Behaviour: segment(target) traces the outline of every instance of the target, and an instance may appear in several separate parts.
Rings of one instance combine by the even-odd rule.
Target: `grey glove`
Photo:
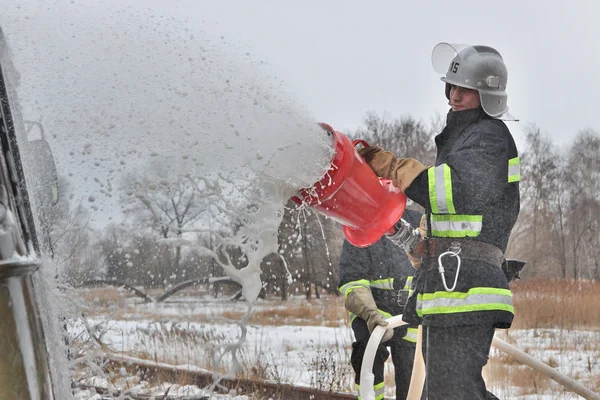
[[[388,324],[379,312],[370,290],[364,287],[360,287],[352,290],[348,295],[345,301],[345,308],[350,312],[356,315],[365,321],[370,333],[371,333],[376,326],[387,326]],[[392,338],[393,334],[394,334],[393,329],[387,329],[382,339],[382,343]]]

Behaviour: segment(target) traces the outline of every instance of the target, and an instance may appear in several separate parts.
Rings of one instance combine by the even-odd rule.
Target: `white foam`
[[[140,202],[153,214],[156,223],[166,223],[151,199],[165,187],[184,181],[198,190],[196,199],[222,224],[241,222],[241,227],[219,226],[198,225],[185,228],[192,232],[229,228],[230,234],[222,237],[218,248],[202,248],[185,233],[169,240],[176,245],[187,244],[213,256],[233,280],[242,284],[244,297],[252,304],[261,290],[260,263],[266,255],[278,252],[277,233],[286,200],[298,189],[316,183],[328,168],[332,152],[331,144],[312,116],[287,93],[284,84],[269,76],[264,65],[244,52],[242,47],[204,32],[197,22],[181,21],[114,0],[97,3],[56,0],[44,3],[42,8],[37,0],[10,0],[0,18],[0,22],[13,48],[15,65],[21,76],[20,96],[24,118],[42,121],[61,176],[68,177],[70,191],[62,196],[86,199],[93,226],[98,228],[122,218],[120,211]],[[240,269],[222,252],[223,246],[237,246],[246,254],[247,265]]]
[[[332,150],[326,136],[310,115],[286,93],[285,86],[265,72],[265,67],[245,54],[242,47],[201,31],[197,26],[119,3],[95,5],[56,0],[41,9],[35,1],[12,3],[11,19],[0,20],[13,47],[15,64],[21,75],[20,95],[25,118],[42,120],[60,172],[69,177],[70,194],[87,199],[93,225],[100,226],[117,219],[123,204],[123,177],[148,171],[151,165],[160,165],[163,173],[148,189],[190,178],[203,180],[225,192],[233,177],[252,177],[255,186],[245,194],[261,204],[254,216],[241,208],[249,206],[237,200],[237,211],[229,198],[222,204],[247,224],[230,242],[244,247],[253,263],[276,248],[276,231],[283,203],[297,188],[309,186],[318,180],[328,165]],[[257,237],[262,244],[258,250],[244,244],[245,237]],[[215,196],[206,185],[205,196]],[[256,286],[258,280],[247,277]]]

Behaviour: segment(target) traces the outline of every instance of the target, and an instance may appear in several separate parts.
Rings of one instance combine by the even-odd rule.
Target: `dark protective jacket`
[[[384,236],[369,247],[361,249],[344,240],[340,260],[340,279],[339,290],[346,298],[354,289],[366,287],[371,291],[379,312],[385,318],[402,314],[407,300],[414,270],[405,252]],[[377,398],[383,398],[385,387],[385,363],[391,353],[394,366],[397,398],[406,398],[410,383],[415,345],[417,338],[417,327],[405,325],[394,329],[394,336],[389,341],[379,344],[375,356],[373,366],[373,388]],[[355,340],[352,345],[351,363],[355,373],[355,383],[357,391],[360,391],[360,374],[363,358],[370,335],[365,321],[351,313],[350,318]],[[406,209],[402,217],[414,227],[418,226],[422,213]]]
[[[422,172],[406,190],[407,196],[425,208],[428,222],[428,236],[432,238],[451,238],[479,241],[493,245],[505,252],[511,230],[517,218],[520,206],[519,193],[520,167],[517,149],[512,136],[504,122],[488,116],[479,108],[448,113],[446,128],[435,138],[438,151],[435,165]],[[432,259],[424,263],[415,280],[415,290],[408,304],[404,319],[412,323],[422,321],[424,325],[452,326],[488,322],[497,327],[508,328],[512,322],[514,312],[511,293],[501,268],[481,261],[462,260],[456,289],[451,293],[443,287],[437,259]],[[443,261],[447,285],[452,287],[457,268],[456,257],[445,257]]]
[[[340,280],[339,289],[345,297],[356,287],[366,287],[370,289],[380,312],[385,318],[403,313],[408,293],[407,278],[412,276],[415,271],[403,250],[386,238],[384,236],[368,248],[357,248],[344,240],[340,260]],[[417,228],[422,213],[407,209],[402,217]],[[351,322],[356,317],[351,314]]]

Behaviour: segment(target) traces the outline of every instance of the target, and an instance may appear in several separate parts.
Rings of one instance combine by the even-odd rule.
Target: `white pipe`
[[[576,381],[506,342],[494,336],[492,343],[493,346],[511,356],[520,362],[547,376],[571,391],[583,397],[587,400],[600,400],[600,395],[591,391]],[[367,344],[361,367],[360,382],[360,389],[359,393],[362,400],[375,400],[375,394],[373,389],[374,381],[374,376],[372,372],[375,354],[383,336],[387,329],[392,329],[406,324],[402,319],[402,314],[385,319],[389,322],[387,326],[377,326],[373,331]],[[425,374],[425,369],[422,352],[422,327],[419,326],[413,369],[407,400],[417,400],[421,397]]]
[[[555,369],[529,355],[506,342],[494,336],[492,343],[493,346],[511,356],[520,362],[528,366],[554,380],[569,390],[589,400],[600,400],[600,395],[593,392],[571,378],[561,373]]]
[[[422,350],[422,338],[423,334],[422,325],[418,325],[418,333],[415,351],[413,367],[409,388],[407,396],[407,400],[421,400],[425,377],[425,365]]]
[[[373,387],[374,383],[373,367],[374,359],[377,349],[387,329],[390,329],[407,324],[406,322],[402,321],[402,315],[397,315],[386,319],[388,326],[378,326],[374,328],[366,347],[361,367],[360,381],[360,388],[359,392],[361,400],[375,400],[375,395]]]

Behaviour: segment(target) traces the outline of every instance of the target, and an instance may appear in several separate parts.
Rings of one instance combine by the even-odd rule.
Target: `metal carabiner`
[[[438,260],[438,270],[441,276],[444,287],[447,292],[453,292],[456,287],[460,269],[461,265],[461,259],[459,255],[460,251],[460,246],[457,251],[453,251],[449,249],[449,250],[439,255]],[[453,256],[457,258],[457,269],[453,285],[451,288],[448,288],[445,276],[444,274],[445,270],[442,261],[443,257],[448,255]]]

